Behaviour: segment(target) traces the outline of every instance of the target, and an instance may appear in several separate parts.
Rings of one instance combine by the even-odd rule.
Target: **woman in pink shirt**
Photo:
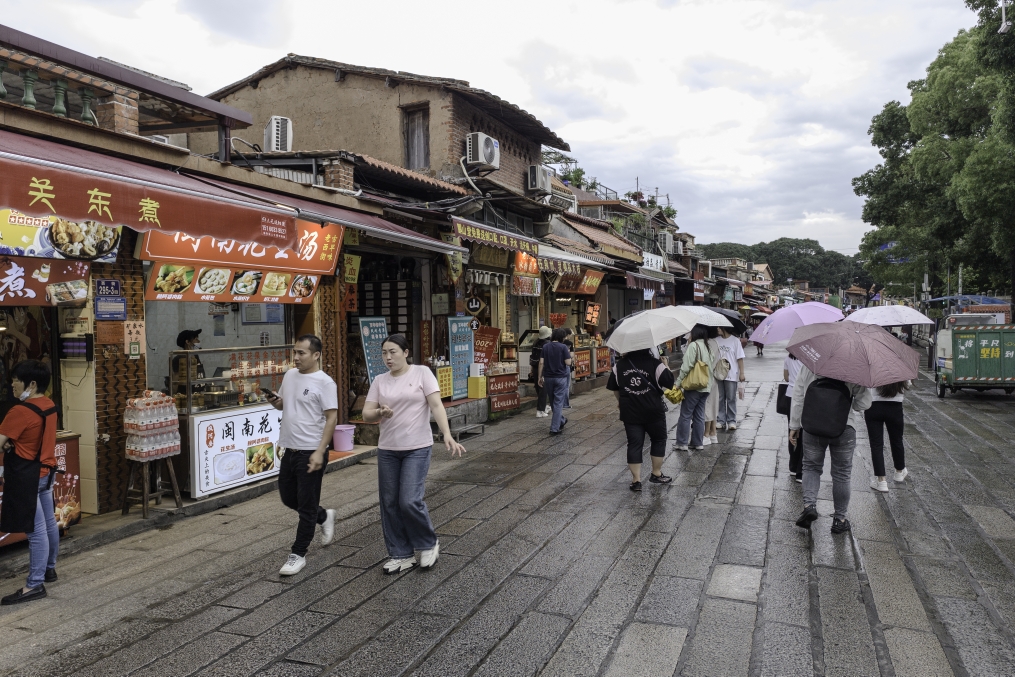
[[[443,435],[444,443],[454,456],[460,456],[466,450],[451,435],[437,380],[428,367],[408,364],[409,351],[408,344],[403,334],[394,334],[386,338],[382,346],[382,355],[389,371],[376,377],[370,387],[363,412],[364,422],[379,422],[380,433],[378,445],[378,480],[382,529],[390,560],[383,567],[385,574],[395,574],[420,565],[423,570],[435,566],[439,553],[439,544],[424,500],[425,480],[429,468],[433,443],[430,419],[431,412]],[[419,562],[414,554],[421,550]]]

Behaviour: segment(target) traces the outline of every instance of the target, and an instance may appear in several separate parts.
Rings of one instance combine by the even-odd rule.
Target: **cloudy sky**
[[[976,21],[961,0],[621,0],[475,2],[460,0],[411,1],[157,0],[4,0],[3,23],[94,56],[103,56],[187,83],[204,95],[292,52],[359,64],[467,80],[531,111],[566,140],[587,174],[621,193],[640,187],[671,197],[681,229],[695,234],[700,242],[727,241],[753,243],[785,236],[817,238],[825,247],[853,253],[866,226],[859,220],[861,200],[852,194],[850,179],[878,162],[866,132],[871,118],[889,99],[908,101],[906,82],[920,78],[942,44]]]

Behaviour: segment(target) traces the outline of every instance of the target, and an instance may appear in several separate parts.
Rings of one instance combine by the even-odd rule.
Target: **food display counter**
[[[264,479],[278,473],[277,444],[282,413],[268,403],[262,388],[277,391],[285,372],[291,368],[291,345],[170,351],[169,389],[176,402],[179,414],[182,453],[173,459],[182,488],[196,498]]]
[[[54,511],[57,523],[62,535],[71,526],[78,523],[81,518],[79,443],[80,435],[67,431],[58,431],[55,451],[57,471],[53,487]],[[27,540],[24,533],[8,533],[0,532],[0,547]],[[2,507],[2,475],[0,475],[0,510]],[[0,470],[2,468],[3,457],[0,453]]]

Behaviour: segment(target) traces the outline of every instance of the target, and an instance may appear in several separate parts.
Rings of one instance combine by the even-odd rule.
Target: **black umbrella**
[[[716,307],[709,307],[709,309],[728,318],[733,326],[731,332],[732,333],[738,335],[746,331],[747,327],[746,323],[742,319],[740,313],[734,310]]]

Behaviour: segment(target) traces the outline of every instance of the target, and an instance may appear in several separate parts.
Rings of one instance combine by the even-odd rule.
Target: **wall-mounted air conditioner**
[[[672,233],[666,231],[658,232],[657,238],[657,242],[661,251],[665,254],[674,254],[674,239]]]
[[[552,173],[548,168],[537,165],[531,165],[528,170],[527,188],[529,192],[535,193],[541,195],[547,195],[552,193],[552,185],[551,181]]]
[[[288,118],[279,116],[271,116],[264,130],[264,142],[262,147],[265,152],[280,151],[288,152],[292,150],[292,120]]]
[[[684,242],[678,239],[674,239],[674,250],[673,254],[681,256],[685,255],[684,254]]]
[[[500,158],[499,141],[483,133],[475,132],[467,135],[466,140],[466,164],[479,169],[499,170]]]

